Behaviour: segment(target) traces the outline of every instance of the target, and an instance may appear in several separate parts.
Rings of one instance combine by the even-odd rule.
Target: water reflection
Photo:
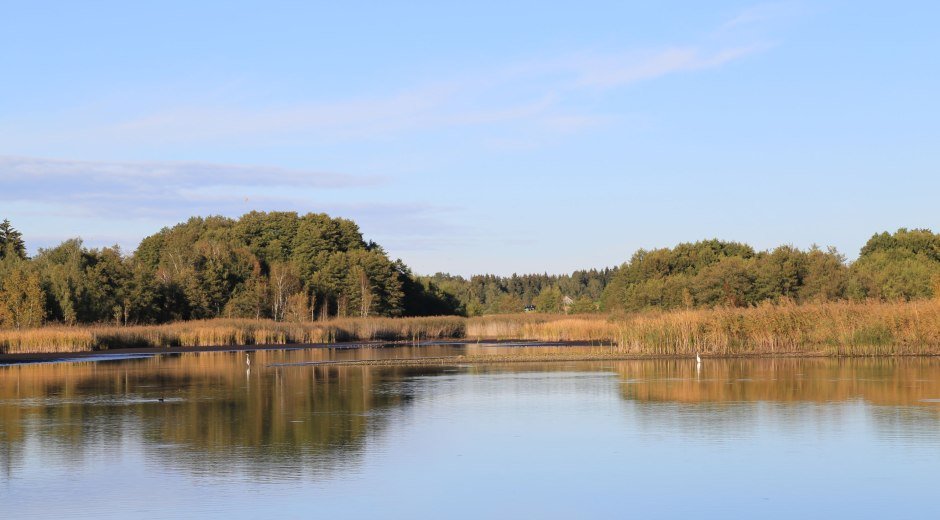
[[[271,466],[282,477],[297,472],[328,472],[341,463],[348,465],[368,432],[382,430],[388,410],[400,410],[410,399],[410,394],[394,389],[405,379],[422,371],[404,368],[376,371],[353,367],[329,366],[301,370],[263,369],[245,370],[242,357],[231,352],[157,357],[120,362],[44,364],[4,368],[0,380],[0,417],[3,466],[9,476],[27,441],[43,446],[43,457],[58,456],[57,464],[82,464],[83,450],[103,445],[119,445],[125,436],[141,435],[148,457],[169,457],[168,463],[183,463],[195,473],[244,472],[260,477]],[[253,355],[262,363],[293,356],[297,353],[260,352]]]
[[[170,355],[117,361],[43,364],[0,367],[0,472],[7,490],[25,495],[28,484],[103,465],[141,467],[154,474],[137,477],[148,483],[162,472],[182,472],[197,482],[323,482],[374,472],[378,460],[436,429],[484,438],[498,429],[500,443],[526,437],[533,446],[557,446],[576,428],[585,428],[611,461],[640,446],[668,446],[684,454],[683,464],[701,455],[686,455],[687,447],[702,444],[727,456],[743,444],[764,442],[769,436],[790,448],[813,439],[859,439],[870,433],[884,446],[931,450],[935,456],[940,445],[940,360],[932,358],[715,360],[664,360],[502,364],[454,367],[270,366],[316,360],[364,359],[492,353],[509,347],[439,345],[380,349],[263,351],[250,354],[227,352]],[[411,449],[423,449],[450,440],[431,437]],[[437,460],[429,455],[417,461],[433,468]],[[596,471],[604,465],[602,457],[592,464]],[[459,423],[458,433],[443,426]]]

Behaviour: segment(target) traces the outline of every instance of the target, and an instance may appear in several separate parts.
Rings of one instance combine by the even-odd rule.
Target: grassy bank
[[[619,316],[493,316],[468,320],[467,332],[468,338],[522,338],[549,341],[583,341],[613,345],[621,352],[649,355],[668,355],[691,356],[697,352],[714,355],[771,354],[886,355],[940,354],[940,299],[909,302],[867,302],[859,303],[841,302],[797,305],[791,304],[766,304],[755,307],[641,313]]]
[[[851,355],[895,355],[940,354],[940,299],[901,303],[852,303],[846,302],[798,305],[786,304],[778,305],[766,304],[757,307],[644,313],[600,320],[578,318],[527,324],[523,326],[523,334],[543,340],[561,341],[578,339],[601,342],[608,341],[624,352],[655,355],[694,355],[697,351],[709,355],[796,354]]]
[[[16,331],[0,331],[0,353],[14,353],[77,352],[139,347],[167,348],[183,346],[192,347],[209,347],[233,345],[264,345],[319,344],[349,341],[394,340],[421,341],[431,339],[459,338],[465,335],[465,319],[458,317],[395,318],[352,318],[310,323],[288,323],[265,320],[244,320],[222,319],[182,322],[162,325],[121,327],[113,326],[70,327],[56,326]]]
[[[14,331],[0,331],[0,353],[75,352],[136,347],[149,347],[314,344],[348,341],[395,340],[413,341],[464,338],[472,340],[523,339],[550,341],[582,341],[611,346],[616,352],[643,355],[694,355],[697,351],[707,355],[813,354],[832,355],[887,355],[940,354],[940,300],[924,300],[906,303],[880,303],[766,304],[759,307],[642,313],[619,316],[588,315],[576,316],[529,314],[505,315],[472,318],[448,317],[410,318],[352,318],[310,323],[284,323],[262,320],[214,320],[185,322],[155,326],[118,327],[108,326],[78,327],[51,327]]]

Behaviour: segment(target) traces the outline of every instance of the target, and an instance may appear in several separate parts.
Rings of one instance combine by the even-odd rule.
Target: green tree
[[[895,250],[879,250],[868,253],[853,264],[851,271],[850,293],[855,299],[870,298],[885,300],[908,300],[931,297],[935,295],[934,291],[940,281],[940,262],[936,262],[923,253],[915,254],[908,250],[897,249]]]
[[[94,322],[96,317],[92,308],[92,297],[89,293],[89,282],[86,271],[89,265],[89,256],[80,239],[70,239],[53,248],[41,249],[34,260],[41,275],[42,284],[46,294],[46,301],[50,319],[72,325],[81,322]]]
[[[743,306],[754,302],[753,291],[755,277],[753,273],[753,260],[737,257],[727,257],[714,264],[708,266],[697,276],[694,282],[694,298],[698,304],[708,306]]]
[[[518,313],[523,311],[524,304],[521,298],[516,294],[507,292],[500,295],[495,302],[494,312],[503,314],[510,313]]]
[[[562,302],[563,296],[561,291],[559,288],[552,286],[542,290],[536,298],[534,302],[537,312],[550,313],[558,313],[562,312]]]
[[[288,308],[288,304],[293,296],[298,293],[301,287],[296,267],[292,264],[284,262],[276,262],[271,266],[271,270],[269,283],[270,289],[271,315],[274,320],[279,321],[284,321]]]
[[[885,300],[907,300],[932,297],[940,281],[940,236],[926,229],[909,230],[904,227],[893,234],[883,233],[874,235],[862,249],[858,260],[851,266],[848,292],[854,298],[873,298]]]
[[[800,291],[800,302],[821,302],[847,298],[849,270],[845,262],[845,257],[838,252],[835,248],[831,247],[824,252],[814,245],[806,255],[806,274],[803,281],[803,286]]]
[[[597,303],[588,297],[584,296],[574,301],[574,302],[569,309],[569,314],[584,314],[597,312],[599,307]]]
[[[271,307],[271,295],[267,278],[257,274],[249,277],[244,284],[237,287],[232,297],[227,303],[223,314],[228,317],[259,319],[270,316],[269,312]]]
[[[934,261],[940,262],[940,234],[934,234],[930,229],[913,229],[901,228],[893,234],[885,232],[873,236],[860,251],[860,259],[880,251],[890,252],[895,251],[905,251],[915,256],[920,255]]]
[[[131,287],[132,272],[119,247],[115,246],[98,250],[94,250],[87,253],[91,260],[85,272],[92,320],[102,322],[111,320],[119,324],[126,324],[130,317],[130,296],[128,292]]]
[[[4,262],[3,271],[0,281],[0,327],[20,329],[38,327],[43,323],[45,317],[44,300],[39,273],[32,265],[25,261]]]
[[[20,232],[13,228],[9,220],[5,219],[0,223],[0,260],[7,258],[13,258],[26,259],[26,252],[25,243]]]

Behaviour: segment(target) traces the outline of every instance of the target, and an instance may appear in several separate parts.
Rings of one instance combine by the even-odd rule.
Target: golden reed
[[[433,339],[460,338],[465,335],[465,319],[458,317],[376,318],[335,319],[323,322],[289,323],[261,320],[221,319],[180,322],[165,325],[120,327],[99,325],[84,327],[51,326],[35,329],[0,331],[0,353],[59,353],[141,347],[169,348],[182,346],[191,347],[206,347],[240,345],[320,344],[347,341],[399,340],[418,341]]]
[[[798,305],[788,302],[745,308],[720,308],[701,310],[653,311],[617,316],[494,316],[470,319],[467,327],[468,337],[475,339],[531,339],[543,341],[578,341],[615,346],[619,352],[663,356],[691,356],[697,353],[709,355],[764,355],[787,354],[840,355],[897,355],[940,354],[940,300],[921,300],[912,302],[836,302]]]
[[[532,314],[499,315],[482,317],[348,318],[306,323],[286,323],[263,320],[220,319],[184,322],[155,326],[100,326],[78,327],[52,326],[37,329],[0,331],[0,353],[72,352],[141,347],[316,344],[350,341],[419,341],[436,339],[574,341],[611,346],[619,352],[643,355],[690,356],[698,352],[708,355],[764,355],[789,354],[838,355],[895,355],[940,354],[940,299],[909,302],[839,302],[796,305],[791,303],[765,304],[748,308],[721,308],[702,310],[654,311],[623,315],[581,315],[575,316]]]

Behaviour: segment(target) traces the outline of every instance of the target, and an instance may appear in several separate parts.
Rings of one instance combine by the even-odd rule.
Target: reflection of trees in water
[[[878,440],[892,444],[940,444],[940,415],[936,408],[921,406],[880,406],[857,400],[850,402],[818,402],[796,401],[774,402],[704,402],[700,403],[633,401],[627,403],[626,415],[637,431],[652,438],[678,435],[700,439],[715,445],[732,445],[744,439],[754,439],[765,435],[778,436],[782,439],[795,439],[807,436],[837,438],[859,438],[866,429]]]
[[[631,420],[649,435],[683,432],[719,441],[757,433],[759,426],[770,420],[779,431],[796,433],[810,423],[821,431],[834,431],[857,419],[864,419],[883,439],[920,437],[940,439],[940,403],[923,402],[924,399],[940,398],[940,360],[932,358],[846,358],[706,359],[700,368],[691,359],[676,359],[480,365],[468,369],[473,373],[615,372],[619,377],[618,386]],[[585,380],[586,385],[596,385],[593,380]]]
[[[14,468],[18,467],[22,465],[23,457],[22,442],[9,440],[7,438],[0,429],[0,475],[5,479],[11,479],[14,474]]]
[[[933,358],[860,358],[840,359],[784,358],[749,360],[706,360],[700,369],[694,362],[682,360],[636,361],[616,362],[613,367],[621,377],[621,395],[631,404],[632,417],[651,428],[695,432],[717,439],[754,433],[763,422],[770,421],[782,432],[795,431],[811,423],[818,431],[837,431],[853,420],[865,419],[883,439],[938,437],[937,427],[940,422],[940,406],[922,400],[940,397],[940,360]]]
[[[935,403],[924,406],[874,406],[867,409],[873,425],[880,440],[893,443],[907,443],[916,441],[918,444],[922,444],[924,439],[929,439],[935,447],[940,447],[940,405]]]
[[[145,434],[147,455],[163,465],[178,465],[182,461],[194,473],[208,477],[234,472],[244,473],[254,478],[290,478],[302,474],[322,476],[338,469],[348,470],[373,434],[384,429],[389,419],[413,399],[409,393],[400,391],[378,391],[378,387],[388,386],[399,387],[406,371],[357,367],[291,367],[266,372],[260,377],[250,376],[247,389],[205,399],[207,389],[198,386],[189,388],[179,396],[182,400],[151,409],[155,413]],[[161,447],[161,443],[171,443],[176,448]]]
[[[782,358],[778,359],[707,359],[700,368],[691,360],[624,361],[613,363],[614,370],[623,378],[622,393],[626,399],[639,401],[712,402],[744,402],[757,401],[780,402],[839,402],[860,399],[873,404],[894,406],[901,405],[922,405],[922,399],[940,396],[940,360],[933,358],[859,358],[839,359],[817,358]]]
[[[36,439],[44,457],[60,457],[63,464],[80,464],[86,450],[97,451],[119,445],[124,438],[142,437],[147,460],[168,467],[183,467],[195,474],[208,476],[238,472],[259,477],[289,476],[301,473],[322,473],[352,463],[372,432],[383,429],[390,415],[404,407],[413,397],[402,381],[409,376],[436,372],[428,369],[329,366],[265,368],[267,364],[290,360],[294,354],[274,351],[252,353],[252,372],[246,373],[243,354],[216,353],[145,359],[115,363],[79,363],[35,365],[6,368],[0,380],[0,419],[3,429],[0,454],[7,468],[16,468],[27,439]]]
[[[383,430],[427,386],[410,378],[453,371],[447,368],[307,366],[267,367],[271,364],[317,360],[446,355],[455,353],[444,347],[434,350],[393,349],[377,351],[271,351],[251,353],[253,370],[246,375],[244,353],[187,354],[118,362],[46,364],[0,368],[0,471],[9,479],[23,463],[26,446],[40,446],[42,458],[64,466],[81,465],[86,457],[96,457],[125,441],[141,440],[146,460],[158,467],[181,468],[197,476],[236,475],[262,479],[324,474],[356,463],[372,435]],[[940,415],[940,404],[926,403],[922,399],[940,399],[940,360],[932,358],[722,360],[706,359],[700,370],[691,360],[615,361],[481,365],[462,369],[471,374],[516,374],[526,372],[614,372],[630,418],[645,435],[687,431],[718,440],[754,433],[769,419],[780,432],[797,431],[810,423],[821,431],[833,431],[861,417],[884,439],[935,438]],[[611,391],[590,378],[575,383],[579,393]]]

